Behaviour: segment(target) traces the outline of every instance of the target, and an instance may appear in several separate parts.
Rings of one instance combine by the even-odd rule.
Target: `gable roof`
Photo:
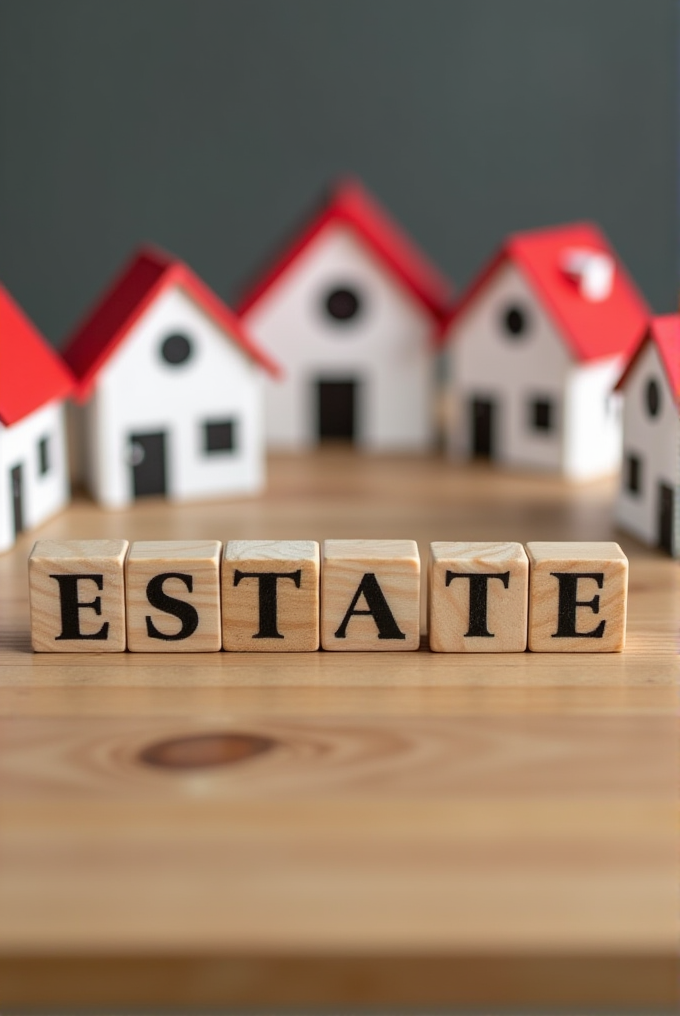
[[[655,344],[668,379],[671,390],[676,400],[680,404],[680,314],[672,314],[654,317],[642,337],[637,348],[628,363],[616,386],[616,391],[624,388],[631,371],[650,342]]]
[[[69,339],[62,355],[77,378],[77,395],[80,400],[87,396],[98,373],[141,315],[163,291],[172,286],[181,288],[254,360],[273,375],[278,375],[280,369],[255,343],[239,320],[219,298],[183,262],[156,248],[144,247],[134,256]]]
[[[444,326],[443,340],[448,333],[450,325],[459,319],[498,268],[506,262],[514,263],[527,277],[555,322],[577,361],[584,362],[620,354],[629,356],[652,312],[597,225],[586,223],[569,225],[513,234],[505,242],[499,252],[465,292]],[[566,268],[565,257],[581,254],[610,265],[613,270],[610,291],[605,298],[589,299]]]
[[[348,227],[435,317],[440,322],[450,309],[453,292],[448,280],[444,277],[356,180],[341,181],[324,202],[321,208],[253,286],[243,296],[236,306],[240,316],[246,314],[285,272],[305,249],[325,228],[334,223]]]
[[[34,325],[4,287],[0,286],[0,420],[6,426],[13,425],[48,402],[66,397],[73,389],[74,381],[70,371],[43,338]]]

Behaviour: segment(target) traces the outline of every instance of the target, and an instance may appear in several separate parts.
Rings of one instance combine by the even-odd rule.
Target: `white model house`
[[[335,190],[330,199],[238,307],[239,314],[256,339],[282,367],[283,379],[274,384],[266,381],[266,433],[269,446],[292,449],[313,445],[324,439],[345,439],[367,449],[423,449],[433,438],[434,362],[438,332],[451,300],[450,286],[357,183],[344,183]]]
[[[442,335],[446,346],[449,404],[446,442],[452,455],[485,457],[512,466],[554,471],[579,481],[615,471],[620,465],[621,431],[620,408],[612,390],[651,313],[602,233],[593,225],[581,224],[514,234],[462,297]]]
[[[653,319],[616,387],[623,397],[623,474],[616,512],[619,525],[649,545],[661,547],[674,556],[680,555],[680,315],[669,315]]]
[[[0,551],[10,548],[19,534],[38,525],[61,509],[68,501],[69,489],[64,400],[72,390],[73,380],[67,368],[42,338],[35,327],[5,289],[0,286]]]
[[[176,500],[258,492],[264,482],[264,445],[261,373],[277,371],[272,362],[256,347],[239,321],[185,264],[157,250],[144,249],[131,262],[71,338],[63,355],[77,378],[77,397],[82,406],[79,423],[84,445],[84,475],[94,498],[106,507],[121,507],[142,496],[163,495]]]

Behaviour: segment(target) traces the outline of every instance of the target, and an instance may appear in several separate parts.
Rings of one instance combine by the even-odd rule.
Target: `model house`
[[[64,399],[72,391],[73,381],[69,371],[43,339],[35,327],[5,289],[0,286],[0,551],[10,548],[19,534],[38,525],[61,509],[68,501],[69,489],[64,407]]]
[[[649,317],[648,307],[599,229],[590,224],[579,224],[512,235],[463,296],[444,331],[449,382],[448,445],[452,455],[485,457],[512,466],[554,471],[579,481],[613,472],[620,466],[621,430],[620,408],[612,390]]]
[[[680,557],[680,426],[679,417],[680,395],[680,315],[670,315],[653,319],[616,387],[623,397],[623,462],[622,481],[617,504],[617,520],[622,527],[649,545],[662,547],[670,554]]]
[[[294,449],[312,445],[323,439],[344,439],[368,449],[421,449],[428,446],[433,436],[433,373],[436,338],[451,297],[450,286],[357,183],[342,184],[238,306],[239,315],[260,344],[282,367],[284,378],[276,383],[266,382],[266,439],[271,446]]]
[[[107,507],[121,507],[142,496],[164,495],[177,500],[258,492],[264,482],[264,445],[261,373],[277,373],[273,362],[257,347],[236,317],[185,264],[161,252],[147,248],[135,256],[69,341],[63,355],[77,378],[77,397],[82,406],[79,423],[84,443],[84,475],[94,498]]]

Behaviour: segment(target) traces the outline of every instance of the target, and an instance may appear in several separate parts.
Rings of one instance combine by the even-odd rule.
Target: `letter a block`
[[[420,560],[416,542],[408,540],[326,540],[323,547],[321,586],[321,644],[323,649],[341,651],[416,651],[420,644]]]
[[[611,542],[533,542],[526,545],[530,566],[529,623],[528,648],[535,652],[621,652],[625,643],[628,573],[628,561],[618,544]]]
[[[128,546],[127,540],[88,540],[70,541],[38,540],[34,546],[29,559],[29,583],[32,641],[33,650],[40,652],[123,652],[126,646],[124,564]]]
[[[239,541],[228,541],[225,546],[222,567],[222,604],[223,646],[225,650],[255,652],[310,652],[319,649],[319,544],[313,541]]]
[[[212,652],[221,649],[220,600],[219,576],[221,545],[219,541],[141,541],[132,543],[126,564],[128,649],[133,652]]]
[[[523,652],[527,645],[527,624],[529,569],[527,556],[521,544],[508,542],[436,542],[431,544],[428,572],[428,627],[430,648],[436,652],[464,653],[469,652]]]

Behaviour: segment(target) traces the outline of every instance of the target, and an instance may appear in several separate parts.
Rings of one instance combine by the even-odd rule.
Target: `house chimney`
[[[615,266],[613,258],[604,252],[581,248],[570,248],[563,251],[560,262],[560,266],[565,275],[577,284],[580,295],[590,302],[602,302],[610,296],[613,287]]]

